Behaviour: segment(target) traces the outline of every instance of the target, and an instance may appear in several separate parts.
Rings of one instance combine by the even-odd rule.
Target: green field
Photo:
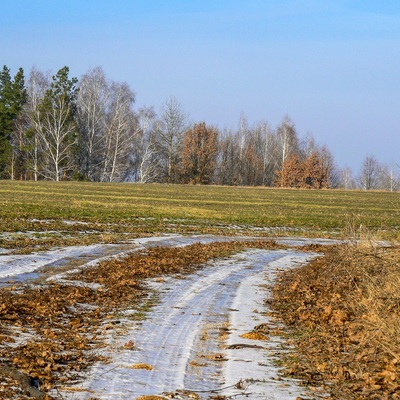
[[[161,233],[199,233],[277,235],[339,236],[346,227],[359,227],[361,223],[369,231],[382,237],[397,237],[400,224],[400,193],[323,190],[309,190],[181,185],[142,184],[114,184],[63,182],[24,182],[0,181],[0,232],[13,233],[15,239],[21,233],[31,232],[39,240],[40,233],[49,235],[59,233],[66,237],[79,235],[94,236],[99,235],[106,240],[115,240],[118,235],[145,235]]]

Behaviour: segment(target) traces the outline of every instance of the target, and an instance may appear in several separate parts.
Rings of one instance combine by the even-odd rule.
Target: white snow
[[[73,246],[60,249],[34,253],[25,255],[0,255],[0,278],[9,277],[32,272],[41,268],[55,263],[68,258],[78,258],[83,253],[95,253],[104,245],[96,245],[86,246]]]
[[[280,338],[275,337],[270,341],[257,341],[240,338],[240,334],[251,331],[259,323],[271,322],[265,314],[268,310],[263,301],[269,296],[268,285],[273,284],[277,272],[306,262],[316,255],[290,250],[251,250],[214,264],[184,279],[169,278],[165,283],[152,284],[159,287],[160,303],[152,309],[143,323],[126,320],[121,321],[128,333],[111,339],[109,351],[111,362],[106,364],[97,363],[77,387],[81,389],[79,399],[94,397],[101,399],[132,399],[142,395],[160,395],[173,392],[177,398],[183,399],[185,391],[196,392],[204,399],[216,393],[232,396],[242,396],[254,399],[294,399],[298,396],[307,397],[303,389],[293,381],[279,379],[279,370],[274,363],[276,352],[280,351]],[[261,345],[264,349],[247,348],[227,350],[225,345],[238,344]],[[220,328],[228,325],[231,331],[226,342],[220,338]],[[130,368],[137,364],[151,365],[154,369],[148,370]],[[133,350],[124,350],[122,344],[133,340],[135,346]],[[247,381],[242,389],[234,386],[241,380]],[[72,395],[66,391],[61,394],[67,399],[73,399]]]
[[[73,246],[28,254],[9,255],[7,250],[0,248],[0,279],[9,278],[31,273],[44,267],[53,266],[62,266],[71,261],[82,259],[82,264],[85,264],[85,258],[92,260],[86,264],[89,267],[94,264],[111,257],[120,257],[130,252],[153,246],[186,246],[197,242],[205,244],[217,241],[229,241],[234,239],[230,237],[218,237],[210,235],[194,235],[190,236],[174,235],[163,236],[133,239],[124,245],[106,244],[98,244],[83,246]],[[323,239],[283,238],[275,238],[277,242],[293,246],[299,246],[312,243],[321,244],[332,244],[333,240]]]
[[[136,239],[132,240],[129,245],[102,244],[98,244],[82,246],[73,246],[26,254],[9,255],[4,251],[0,251],[0,279],[16,277],[20,275],[32,273],[44,267],[55,266],[64,266],[69,262],[82,259],[84,265],[87,258],[92,260],[86,263],[88,267],[101,261],[111,257],[122,256],[129,250],[136,250],[140,248],[144,248],[150,244],[168,243],[170,241],[175,239],[175,235],[167,236]]]

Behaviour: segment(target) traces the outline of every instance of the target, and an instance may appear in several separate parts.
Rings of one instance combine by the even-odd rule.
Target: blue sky
[[[13,74],[22,66],[28,74],[34,64],[40,69],[55,71],[67,64],[73,76],[79,77],[92,67],[102,66],[107,76],[115,81],[126,81],[136,93],[136,106],[154,106],[156,112],[169,96],[174,95],[194,122],[204,121],[222,128],[236,128],[242,112],[251,124],[267,120],[274,129],[287,113],[295,123],[300,136],[311,132],[320,144],[327,144],[340,167],[350,166],[357,173],[366,155],[374,155],[380,162],[400,164],[400,1],[396,0],[296,0],[29,0],[0,0],[0,63],[11,68]]]

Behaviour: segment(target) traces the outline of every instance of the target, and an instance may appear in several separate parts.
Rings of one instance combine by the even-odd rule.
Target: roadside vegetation
[[[278,318],[282,319],[289,328],[288,340],[293,347],[284,363],[286,374],[299,378],[309,387],[322,386],[331,394],[331,399],[400,399],[400,247],[397,243],[390,246],[383,246],[368,240],[352,242],[328,250],[325,256],[317,259],[304,267],[284,273],[275,288],[273,305]]]

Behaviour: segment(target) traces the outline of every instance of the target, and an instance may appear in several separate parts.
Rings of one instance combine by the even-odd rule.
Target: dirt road
[[[85,377],[84,381],[77,384],[73,391],[60,392],[65,399],[134,399],[140,396],[153,395],[184,399],[195,398],[207,399],[217,395],[227,398],[276,399],[295,399],[299,396],[307,398],[304,389],[293,382],[281,378],[275,361],[282,344],[278,328],[268,314],[268,307],[264,301],[269,297],[269,288],[274,282],[278,272],[305,263],[316,255],[295,250],[250,250],[228,259],[216,262],[189,276],[171,277],[150,283],[157,297],[157,305],[150,310],[142,322],[133,321],[128,316],[138,310],[127,310],[119,321],[120,328],[109,340],[107,355],[111,357],[111,363],[95,365]],[[184,245],[193,240],[181,239],[176,245]]]

